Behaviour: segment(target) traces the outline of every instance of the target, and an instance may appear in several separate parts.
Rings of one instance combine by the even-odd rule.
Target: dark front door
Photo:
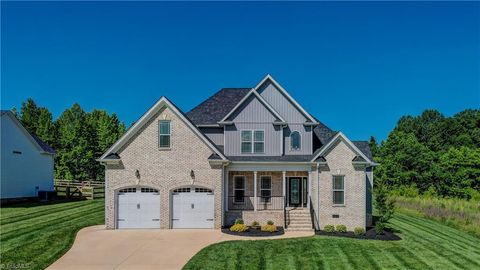
[[[297,207],[302,205],[302,183],[301,178],[290,178],[289,181],[289,206]]]

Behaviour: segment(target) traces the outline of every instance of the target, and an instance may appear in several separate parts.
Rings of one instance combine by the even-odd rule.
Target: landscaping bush
[[[260,224],[259,223],[258,221],[253,221],[251,225],[251,227],[256,228],[258,228]]]
[[[361,227],[358,227],[354,228],[354,234],[357,236],[364,235],[365,233],[365,229]]]
[[[347,229],[345,225],[337,225],[336,227],[336,231],[343,233],[346,233],[347,231]]]
[[[335,228],[334,225],[326,225],[325,227],[324,225],[324,230],[327,232],[331,233],[335,232]]]
[[[244,223],[243,219],[236,219],[234,223],[235,224],[244,224]]]
[[[274,225],[274,222],[270,220],[268,220],[267,223],[267,225]]]
[[[246,225],[242,224],[238,223],[240,224],[236,224],[230,227],[230,231],[237,232],[244,232],[248,230],[248,227]]]
[[[385,227],[385,223],[379,221],[377,222],[376,222],[375,226],[375,230],[376,234],[383,234],[384,232]]]
[[[277,231],[277,226],[276,226],[272,224],[269,224],[261,226],[261,231],[270,232],[272,233]]]

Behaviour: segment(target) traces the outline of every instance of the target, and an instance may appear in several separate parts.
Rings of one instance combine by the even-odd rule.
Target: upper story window
[[[345,192],[344,187],[344,176],[342,175],[334,175],[333,178],[333,204],[338,205],[343,205],[344,203]]]
[[[166,120],[163,120],[159,121],[159,147],[162,148],[170,148],[171,144],[171,121]]]
[[[262,130],[243,130],[241,133],[241,152],[244,153],[264,153],[265,142],[264,131]]]
[[[291,150],[300,150],[301,148],[301,136],[299,132],[297,131],[295,131],[291,133],[290,138]]]

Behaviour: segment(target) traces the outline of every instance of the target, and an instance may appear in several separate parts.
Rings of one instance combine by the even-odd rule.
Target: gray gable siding
[[[276,118],[271,111],[267,109],[263,103],[256,97],[252,95],[247,98],[247,99],[228,119],[228,121],[239,122],[265,123],[271,123],[276,120]]]
[[[257,90],[263,98],[289,123],[303,123],[307,121],[307,118],[281,93],[279,89],[278,89],[269,81],[268,81]]]
[[[225,136],[226,144],[224,150],[225,156],[277,156],[281,155],[281,130],[279,126],[275,126],[271,123],[236,123],[233,125],[227,125],[225,128]],[[265,142],[265,152],[261,154],[259,153],[251,154],[253,153],[243,154],[241,152],[241,130],[264,130]]]
[[[223,146],[224,144],[224,131],[222,127],[201,127],[203,128],[199,128],[201,132],[215,144],[218,145]]]
[[[284,129],[284,151],[285,155],[312,155],[312,126],[305,126],[302,124],[289,124],[287,128]],[[298,131],[301,135],[301,150],[291,150],[290,135],[294,131]]]

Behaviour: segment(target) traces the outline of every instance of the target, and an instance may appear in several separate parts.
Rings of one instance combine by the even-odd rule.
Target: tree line
[[[55,149],[56,153],[55,158],[55,179],[82,180],[104,180],[104,166],[95,160],[100,157],[125,131],[125,125],[120,121],[115,113],[110,114],[103,110],[99,110],[95,109],[90,112],[85,112],[78,103],[74,103],[72,107],[65,110],[57,119],[53,120],[52,114],[47,108],[38,106],[31,98],[22,103],[20,111],[12,110],[24,127],[32,134],[37,136],[50,146]]]
[[[480,110],[467,109],[450,117],[446,117],[436,110],[427,110],[418,116],[402,116],[396,126],[390,133],[387,139],[378,144],[373,136],[370,140],[370,146],[375,159],[380,164],[375,171],[376,182],[386,185],[400,195],[409,195],[403,193],[423,194],[427,193],[434,196],[455,197],[469,199],[473,198],[480,199]]]

